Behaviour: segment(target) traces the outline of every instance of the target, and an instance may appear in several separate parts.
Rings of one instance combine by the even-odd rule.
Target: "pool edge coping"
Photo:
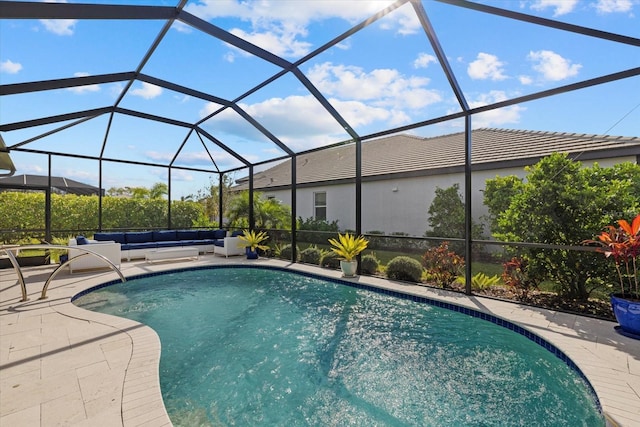
[[[445,300],[447,296],[458,298],[463,297],[469,302],[474,298],[483,298],[479,296],[469,296],[443,290],[401,282],[395,282],[371,276],[357,276],[353,278],[342,278],[339,272],[305,264],[295,264],[283,262],[279,260],[262,259],[258,265],[250,263],[234,262],[223,264],[190,265],[138,274],[127,275],[128,280],[186,270],[246,267],[273,269],[288,271],[307,276],[320,278],[354,287],[365,288],[375,292],[389,292],[402,298],[418,298],[434,302],[434,305],[444,304],[446,309],[459,308],[454,310],[470,316],[470,312],[477,313],[476,317],[485,320],[492,321],[482,316],[489,316],[499,326],[510,328],[504,324],[508,324],[521,329],[513,331],[522,335],[551,352],[559,358],[582,377],[591,391],[608,426],[620,426],[624,425],[608,412],[606,403],[598,392],[598,388],[576,361],[569,355],[550,340],[533,331],[528,327],[516,321],[505,318],[480,309],[467,307],[463,304],[450,302]],[[96,289],[120,282],[115,279],[88,286],[72,295],[69,299],[70,303],[79,310],[89,311],[76,306],[70,302],[81,296]],[[143,324],[144,329],[148,329],[156,336],[157,344],[157,359],[154,363],[156,367],[155,374],[157,379],[159,398],[164,409],[164,404],[159,387],[159,375],[160,341],[153,329]],[[536,337],[542,342],[546,343],[557,351],[555,352],[530,337]],[[419,289],[423,292],[430,292],[430,296],[420,295]],[[506,304],[521,306],[513,302],[501,301]],[[123,388],[123,405],[126,397],[126,392]],[[398,290],[396,286],[413,288]],[[444,292],[456,295],[440,295]],[[123,416],[123,424],[128,425],[126,421]],[[562,354],[565,358],[558,356],[557,352]],[[112,318],[120,319],[113,316],[104,315]],[[536,310],[553,311],[535,308]]]

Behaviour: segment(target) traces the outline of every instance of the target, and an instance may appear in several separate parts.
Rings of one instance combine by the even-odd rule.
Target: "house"
[[[36,175],[16,175],[9,177],[0,177],[0,191],[20,191],[24,192],[31,191],[46,191],[49,185],[49,181],[48,176]],[[55,177],[51,176],[51,184],[52,192],[58,194],[95,195],[104,194],[104,190],[100,190],[99,188],[64,177]]]
[[[435,187],[448,188],[457,182],[464,193],[464,179],[465,139],[463,132],[428,138],[405,134],[400,134],[368,141],[362,143],[362,232],[381,231],[387,233],[405,233],[412,236],[421,236],[428,228],[428,210],[433,200]],[[595,162],[604,167],[628,161],[640,164],[640,138],[484,128],[472,131],[472,217],[479,223],[488,212],[484,205],[482,192],[487,179],[508,175],[525,176],[524,166],[535,164],[542,158],[555,152],[565,153],[586,165],[591,165]],[[297,157],[296,170],[297,182],[297,217],[336,220],[341,229],[355,229],[355,143],[302,154]],[[262,192],[267,198],[275,198],[285,204],[291,205],[291,162],[287,160],[271,168],[254,174],[254,190]],[[236,181],[235,190],[248,189],[248,181],[246,177]]]

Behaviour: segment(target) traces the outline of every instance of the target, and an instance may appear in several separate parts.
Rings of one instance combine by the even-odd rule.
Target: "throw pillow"
[[[84,245],[88,244],[88,240],[83,236],[77,236],[76,239],[77,244],[80,245]]]

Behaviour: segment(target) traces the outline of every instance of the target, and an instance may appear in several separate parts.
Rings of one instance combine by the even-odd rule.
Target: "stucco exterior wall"
[[[436,187],[444,189],[458,183],[460,187],[460,192],[464,198],[464,173],[459,173],[407,178],[393,178],[377,181],[364,182],[362,186],[362,232],[380,231],[390,234],[396,232],[406,233],[413,236],[422,236],[428,228],[428,209],[433,201]],[[297,216],[305,218],[314,217],[314,192],[325,191],[327,196],[327,221],[337,220],[341,230],[350,229],[355,231],[355,184],[339,184],[337,185],[321,185],[316,187],[299,189],[297,195]],[[501,176],[514,175],[524,178],[527,173],[522,167],[472,172],[472,214],[474,221],[484,223],[483,219],[488,213],[488,209],[483,203],[483,192],[486,180]],[[263,193],[269,197],[274,197],[287,205],[291,205],[291,191],[287,190],[270,190]],[[603,167],[609,167],[625,161],[635,162],[634,156],[597,160],[598,164]],[[595,161],[584,161],[583,165],[592,166]],[[489,230],[485,226],[485,233],[488,237]]]

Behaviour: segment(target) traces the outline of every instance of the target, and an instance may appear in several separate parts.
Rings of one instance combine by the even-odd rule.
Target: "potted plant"
[[[269,238],[269,237],[265,231],[261,231],[257,232],[255,230],[251,230],[243,229],[243,234],[238,236],[240,240],[239,246],[242,246],[246,247],[246,251],[247,259],[258,259],[257,249],[265,250],[269,249],[269,247],[261,243]]]
[[[610,294],[613,311],[623,333],[640,339],[640,277],[640,214],[638,214],[630,224],[624,219],[617,221],[618,226],[609,225],[601,234],[597,236],[597,240],[590,240],[586,243],[597,243],[602,247],[597,250],[603,252],[605,256],[612,259],[619,279],[620,292]]]
[[[357,269],[357,262],[354,258],[367,247],[369,241],[362,236],[355,236],[348,233],[343,235],[339,233],[338,235],[338,239],[327,239],[332,246],[331,250],[341,258],[340,265],[343,273],[345,277],[351,277],[355,276]]]

